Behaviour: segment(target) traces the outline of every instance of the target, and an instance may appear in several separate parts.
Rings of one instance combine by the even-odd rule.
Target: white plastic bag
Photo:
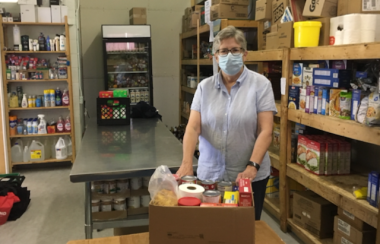
[[[166,165],[160,165],[155,171],[150,180],[148,189],[152,200],[152,205],[168,206],[172,206],[177,203],[178,189],[178,184],[176,180],[169,169]]]

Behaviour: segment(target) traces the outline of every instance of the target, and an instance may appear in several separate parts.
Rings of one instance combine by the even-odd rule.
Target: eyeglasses
[[[223,57],[227,56],[230,51],[232,55],[237,56],[243,51],[243,48],[231,48],[233,49],[228,50],[230,49],[220,49],[216,51],[216,55],[217,53],[218,55]]]

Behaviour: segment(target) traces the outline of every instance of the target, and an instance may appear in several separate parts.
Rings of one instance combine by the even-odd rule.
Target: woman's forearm
[[[196,145],[198,140],[199,133],[193,128],[189,126],[188,126],[185,133],[183,143],[183,163],[192,165],[193,159],[194,154]]]
[[[250,161],[260,164],[261,164],[262,161],[272,141],[272,130],[267,130],[265,131],[261,131],[256,141],[252,154],[250,158]]]

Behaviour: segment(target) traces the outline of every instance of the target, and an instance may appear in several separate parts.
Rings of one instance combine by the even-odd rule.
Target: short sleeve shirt
[[[237,81],[233,86],[229,94],[223,82],[221,72],[204,80],[199,84],[193,99],[191,109],[200,112],[201,116],[201,133],[199,137],[199,146],[200,156],[198,160],[198,167],[197,174],[199,179],[203,180],[207,179],[217,181],[235,181],[237,175],[245,170],[253,151],[257,137],[257,125],[258,113],[268,111],[277,112],[271,83],[266,77],[250,70],[245,67]],[[268,153],[266,153],[261,164],[261,167],[254,181],[259,181],[267,178],[270,174],[270,159]]]

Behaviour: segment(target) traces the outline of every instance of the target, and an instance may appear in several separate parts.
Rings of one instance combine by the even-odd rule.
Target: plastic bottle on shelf
[[[17,116],[9,116],[9,121],[10,131],[10,135],[16,135],[17,133]]]
[[[67,136],[64,138],[65,142],[65,143],[67,147],[67,155],[70,156],[72,155],[72,142],[70,136]]]
[[[51,103],[50,102],[50,90],[44,90],[44,103],[45,107],[50,107]]]
[[[30,161],[30,154],[28,145],[27,144],[24,148],[23,155],[23,162],[25,162],[25,163]]]
[[[45,151],[44,146],[41,142],[34,140],[33,140],[29,148],[30,156],[30,161],[41,161],[45,160]]]
[[[22,104],[21,102],[22,109],[23,108],[27,108],[28,106],[28,101],[26,95],[27,94],[23,94]]]
[[[32,120],[28,120],[27,125],[27,131],[29,135],[33,134],[33,131]]]
[[[32,107],[36,107],[36,98],[34,94],[32,97]]]
[[[14,45],[20,45],[21,43],[21,39],[20,30],[19,26],[15,25],[13,28],[13,41]],[[20,50],[21,52],[21,49]]]
[[[64,123],[64,132],[71,132],[71,123],[70,118],[68,115]]]
[[[60,137],[55,147],[56,155],[56,159],[62,160],[67,158],[67,149],[64,139],[61,137]]]
[[[11,161],[15,163],[18,163],[23,161],[23,154],[21,146],[18,144],[14,144],[16,145],[12,146],[11,151]]]
[[[46,51],[46,40],[42,32],[38,38],[39,51]]]
[[[46,116],[42,114],[39,114],[38,117],[40,121],[38,127],[38,134],[47,134],[46,126],[46,122],[44,118]]]
[[[32,124],[33,130],[33,134],[38,134],[38,121],[35,119]]]
[[[55,95],[55,90],[49,90],[50,96],[50,105],[51,107],[55,107],[56,106]]]
[[[22,149],[24,144],[21,138],[17,138],[14,142],[13,145],[17,145],[16,144],[20,145],[21,149]]]
[[[65,51],[66,49],[66,38],[64,34],[61,34],[60,37],[60,51]]]
[[[67,90],[66,89],[63,91],[62,98],[62,105],[64,106],[68,106],[70,105],[69,94]]]
[[[58,106],[62,106],[62,93],[59,87],[57,87],[57,89],[55,91],[55,105]]]
[[[19,107],[18,98],[17,94],[14,92],[13,91],[10,98],[9,107],[11,108],[15,108]]]
[[[51,51],[50,38],[51,37],[47,36],[46,41],[46,51]]]
[[[59,117],[57,123],[57,133],[63,133],[64,131],[64,122],[62,118],[63,117]]]

